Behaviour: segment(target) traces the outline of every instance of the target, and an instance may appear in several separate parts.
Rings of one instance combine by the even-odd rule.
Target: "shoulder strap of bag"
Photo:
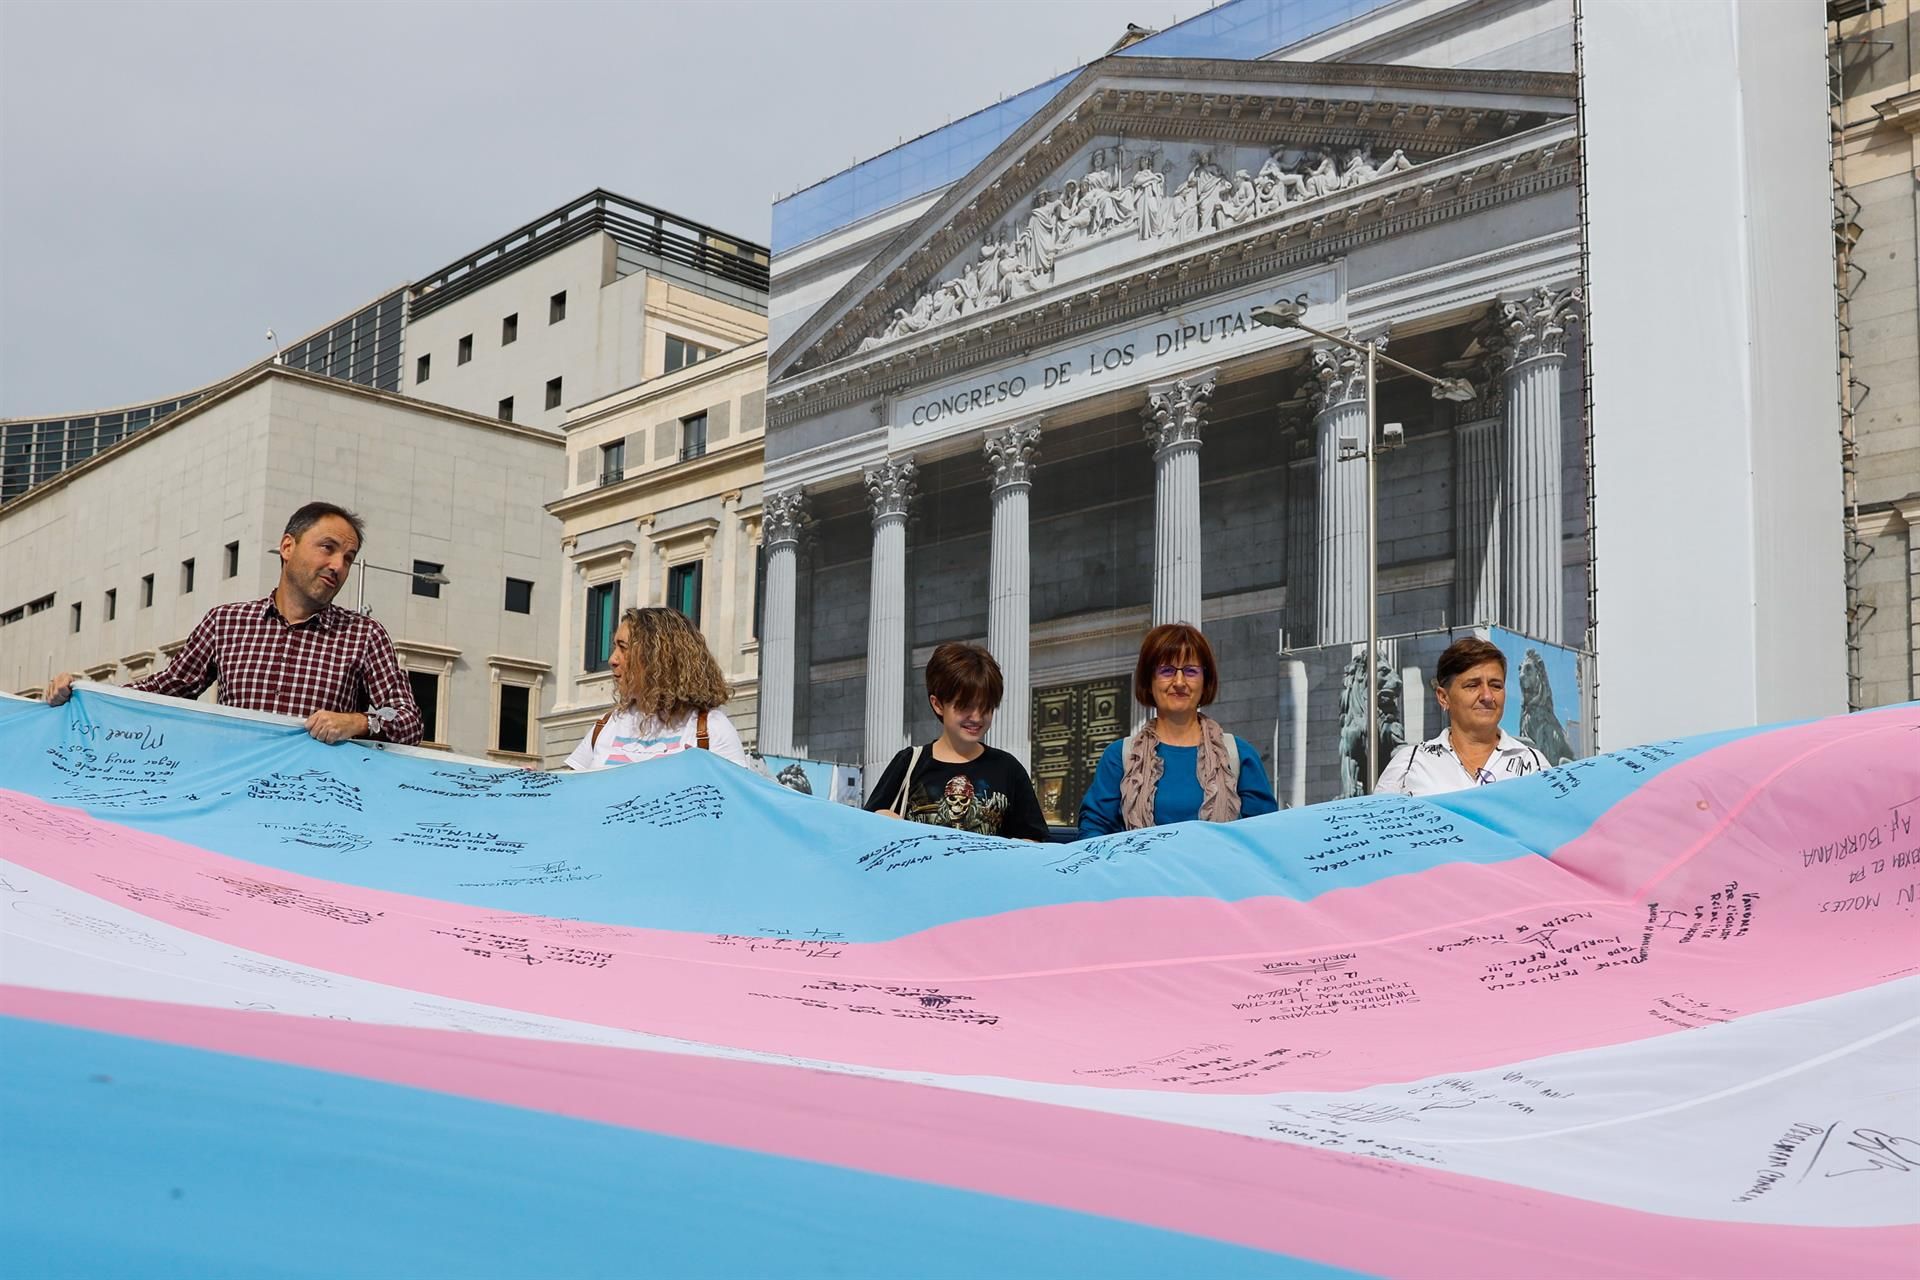
[[[911,751],[899,792],[890,810],[903,818],[906,817],[905,808],[912,777],[923,748],[915,745]]]
[[[699,749],[706,750],[710,749],[710,743],[708,727],[708,713],[705,709],[698,713],[696,728],[696,744]]]
[[[601,732],[609,722],[614,713],[611,709],[598,718],[592,729],[590,737],[590,749],[597,748],[597,741]]]

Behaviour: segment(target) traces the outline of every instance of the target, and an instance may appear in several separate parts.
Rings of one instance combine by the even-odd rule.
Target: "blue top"
[[[1197,820],[1204,797],[1197,775],[1198,746],[1172,746],[1155,743],[1164,768],[1155,792],[1154,825],[1162,825]],[[1122,738],[1108,745],[1082,802],[1079,830],[1083,838],[1120,831],[1125,826],[1121,811],[1121,787],[1126,739]],[[1249,742],[1235,735],[1239,758],[1239,791],[1242,818],[1274,813],[1279,808],[1261,761]]]

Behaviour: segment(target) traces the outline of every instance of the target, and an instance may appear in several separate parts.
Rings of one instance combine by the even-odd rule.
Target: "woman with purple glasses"
[[[1153,627],[1143,641],[1133,680],[1135,699],[1154,713],[1138,732],[1107,746],[1081,806],[1080,831],[1082,837],[1193,820],[1223,822],[1274,812],[1278,806],[1257,752],[1199,710],[1213,702],[1220,686],[1212,648],[1198,629],[1182,622]]]

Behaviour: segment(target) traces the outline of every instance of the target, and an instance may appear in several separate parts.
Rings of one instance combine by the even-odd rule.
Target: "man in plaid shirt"
[[[421,716],[384,627],[371,618],[331,604],[347,578],[364,536],[363,524],[351,511],[316,501],[299,509],[289,520],[280,545],[282,572],[275,590],[263,599],[219,605],[208,612],[166,668],[127,687],[192,700],[218,680],[222,704],[303,717],[309,734],[325,744],[361,737],[407,744],[419,743],[423,730]],[[47,689],[47,702],[57,706],[68,700],[73,674],[60,674]]]

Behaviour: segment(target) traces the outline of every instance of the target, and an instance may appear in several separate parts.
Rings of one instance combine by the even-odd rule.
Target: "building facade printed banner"
[[[1910,1188],[1920,1116],[1911,924],[1920,883],[1920,708],[1653,744],[1433,802],[1370,797],[1250,820],[1129,832],[1060,849],[903,823],[799,796],[703,752],[593,774],[553,775],[310,740],[296,725],[89,690],[61,709],[0,700],[0,944],[4,1231],[18,1269],[146,1273],[189,1253],[217,1270],[336,1274],[341,1254],[421,1266],[569,1268],[644,1245],[684,1274],[772,1270],[798,1256],[842,1273],[887,1273],[936,1235],[956,1271],[1063,1270],[1092,1259],[1116,1273],[1351,1274],[1899,1274],[1920,1242]],[[170,1186],[192,1211],[131,1213]],[[320,1229],[328,1247],[285,1250]]]
[[[1345,295],[1338,263],[1167,312],[1144,323],[1038,353],[1024,360],[891,402],[888,411],[892,446],[903,449],[1100,394],[1191,373],[1227,357],[1241,356],[1297,338],[1298,333],[1260,326],[1249,314],[1254,307],[1284,298],[1308,304],[1316,327],[1338,328],[1345,319]]]

